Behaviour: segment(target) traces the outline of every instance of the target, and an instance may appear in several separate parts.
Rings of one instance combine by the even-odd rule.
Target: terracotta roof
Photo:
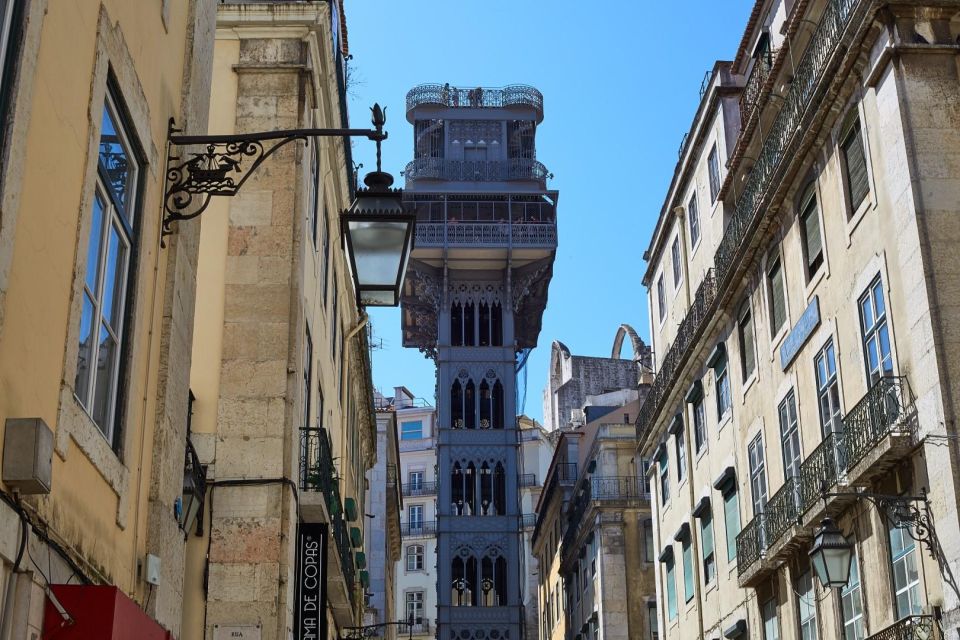
[[[739,69],[745,55],[749,55],[748,48],[750,43],[764,4],[767,0],[755,0],[754,6],[748,19],[746,27],[732,64],[732,68],[735,73]]]
[[[348,34],[343,0],[334,0],[338,3],[340,22],[340,35],[341,51],[344,56],[349,55]]]

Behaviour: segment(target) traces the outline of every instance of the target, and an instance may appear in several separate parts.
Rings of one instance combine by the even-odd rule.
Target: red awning
[[[172,640],[173,636],[148,615],[132,600],[114,586],[62,585],[51,585],[51,589],[62,606],[73,620],[72,624],[64,619],[48,598],[46,603],[43,633],[43,640]]]

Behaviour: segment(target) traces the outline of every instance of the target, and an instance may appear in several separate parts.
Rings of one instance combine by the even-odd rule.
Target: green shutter
[[[355,566],[359,569],[366,569],[366,560],[365,553],[361,551],[355,553]]]
[[[363,547],[363,538],[361,530],[357,527],[350,527],[350,536],[351,542],[353,547],[358,548]]]
[[[676,596],[675,573],[674,569],[675,563],[673,557],[666,559],[666,583],[667,597],[668,619],[673,621],[677,616],[677,605]]]
[[[369,572],[365,570],[359,572],[359,577],[361,585],[364,589],[369,588],[370,581],[369,576]]]
[[[803,211],[801,219],[804,243],[806,250],[806,260],[812,274],[818,264],[822,255],[822,241],[821,237],[817,202],[815,196],[811,196]]]
[[[357,520],[358,515],[358,511],[356,501],[354,498],[346,498],[344,501],[344,509],[346,516],[347,520],[352,522]]]
[[[728,561],[734,560],[737,556],[736,538],[740,531],[740,521],[738,499],[738,494],[735,487],[723,494],[725,524]]]
[[[869,192],[869,188],[865,154],[860,123],[858,119],[850,129],[842,145],[846,166],[850,205],[852,210],[856,209]]]
[[[712,514],[708,509],[701,519],[701,549],[703,557],[705,558],[711,555],[714,551],[714,547],[712,529]]]
[[[771,331],[774,336],[783,325],[786,319],[786,306],[784,285],[780,260],[778,258],[768,272],[768,276],[771,300]]]
[[[684,592],[685,602],[689,602],[694,597],[694,583],[691,542],[690,536],[688,535],[682,539],[682,556],[684,584]]]
[[[744,380],[747,380],[752,374],[756,365],[756,361],[752,323],[752,312],[748,309],[741,315],[740,324],[740,331],[741,355],[743,370]]]

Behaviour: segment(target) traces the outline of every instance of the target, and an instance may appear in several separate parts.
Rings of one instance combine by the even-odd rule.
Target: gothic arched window
[[[468,429],[477,429],[477,403],[475,385],[471,378],[466,384],[463,396],[463,407],[464,427]]]
[[[463,405],[464,401],[463,394],[463,390],[459,380],[455,380],[451,389],[451,426],[455,429],[463,428],[464,424],[464,416]]]

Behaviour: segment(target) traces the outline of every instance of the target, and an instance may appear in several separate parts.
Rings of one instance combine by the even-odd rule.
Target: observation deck
[[[543,119],[543,95],[532,86],[515,84],[497,88],[487,87],[464,88],[441,84],[421,84],[410,90],[406,97],[406,106],[407,120],[412,124],[414,120],[413,111],[421,107],[429,107],[467,109],[511,108],[516,107],[532,109],[536,114],[536,121],[538,125]]]

